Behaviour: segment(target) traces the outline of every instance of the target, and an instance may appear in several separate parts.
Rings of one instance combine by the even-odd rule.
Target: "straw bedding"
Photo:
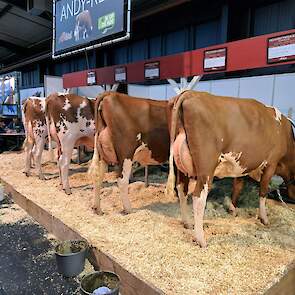
[[[129,186],[130,199],[135,211],[129,215],[121,215],[122,206],[120,202],[115,172],[106,174],[102,196],[102,206],[105,216],[97,216],[91,211],[92,187],[86,173],[87,165],[71,165],[70,182],[73,194],[67,197],[60,189],[57,169],[54,164],[45,164],[43,167],[46,177],[50,179],[45,182],[41,181],[34,176],[27,178],[22,172],[24,164],[24,153],[0,154],[0,177],[14,186],[16,190],[28,197],[68,225],[78,231],[95,246],[114,257],[123,267],[140,276],[168,294],[262,294],[282,276],[288,267],[295,259],[295,212],[283,207],[274,205],[268,206],[268,212],[271,225],[266,227],[261,224],[257,218],[257,187],[247,183],[246,191],[241,198],[238,217],[231,217],[225,209],[230,194],[231,182],[227,180],[216,183],[208,201],[204,226],[208,244],[208,249],[201,249],[192,242],[191,231],[183,228],[180,219],[178,199],[164,197],[164,183],[145,188],[143,182],[137,181]]]

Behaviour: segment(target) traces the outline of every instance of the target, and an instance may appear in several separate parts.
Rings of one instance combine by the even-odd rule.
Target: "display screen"
[[[3,104],[3,103],[8,104],[16,104],[17,102],[16,84],[16,80],[15,77],[8,77],[6,78],[2,78],[0,81],[0,88],[1,86],[0,93],[0,103]]]
[[[17,116],[18,112],[18,105],[12,104],[3,104],[2,107],[2,115],[5,116]]]
[[[124,0],[57,0],[54,2],[55,22],[55,39],[54,54],[64,53],[79,48],[88,46],[91,43],[98,43],[113,39],[114,35],[124,32],[126,30],[125,17],[127,14],[124,3]]]

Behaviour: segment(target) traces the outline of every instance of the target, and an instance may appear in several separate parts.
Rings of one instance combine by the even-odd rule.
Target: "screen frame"
[[[18,117],[19,111],[19,105],[17,104],[1,104],[2,106],[1,116],[4,117]],[[16,108],[16,113],[14,114],[8,114],[4,113],[4,106],[8,106],[7,107],[11,106],[15,108]]]
[[[66,49],[61,52],[57,52],[55,51],[56,39],[56,25],[55,27],[56,21],[56,2],[61,1],[59,0],[53,0],[52,4],[53,6],[53,29],[52,52],[52,58],[55,59],[68,56],[79,53],[84,51],[85,52],[89,50],[106,46],[123,41],[128,40],[130,39],[131,35],[130,30],[131,32],[131,0],[124,0],[127,2],[124,4],[125,8],[124,15],[124,22],[126,23],[125,28],[126,28],[125,33],[123,36],[119,36],[112,39],[107,40],[100,42],[98,41],[103,39],[99,39],[87,43]],[[99,42],[91,45],[90,44],[94,42]],[[127,3],[127,7],[126,7],[126,3]],[[123,33],[119,33],[120,35]]]

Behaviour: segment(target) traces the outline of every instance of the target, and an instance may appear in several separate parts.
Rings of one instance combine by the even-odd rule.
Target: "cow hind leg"
[[[243,189],[244,185],[244,181],[243,178],[234,178],[233,183],[233,189],[231,197],[231,202],[228,209],[230,213],[234,216],[238,215],[237,214],[237,202],[240,194]]]
[[[59,159],[59,165],[60,173],[61,177],[62,187],[66,194],[71,194],[71,190],[69,184],[69,179],[68,175],[69,173],[69,169],[72,153],[74,146],[74,142],[63,141],[62,146],[62,153]]]
[[[204,176],[198,176],[197,182],[195,190],[193,194],[193,200],[194,222],[194,239],[202,248],[207,246],[203,228],[204,210],[205,212],[206,202],[207,198],[213,177],[208,175]]]
[[[25,151],[25,168],[24,173],[27,175],[25,176],[30,176],[31,164],[32,155],[33,145],[33,140],[32,138],[28,138],[26,142]]]
[[[272,177],[274,175],[276,167],[274,166],[270,166],[266,167],[261,178],[260,185],[259,198],[260,196],[259,205],[259,217],[261,221],[264,225],[268,225],[269,223],[266,210],[266,200],[268,191],[268,187]]]
[[[95,212],[95,213],[99,215],[103,215],[103,212],[101,208],[101,201],[100,197],[102,182],[103,184],[104,175],[107,170],[107,164],[103,160],[99,160],[97,163],[97,169],[95,175],[93,176],[94,192],[93,203],[92,208]]]
[[[35,168],[36,163],[35,159],[36,155],[36,145],[33,145],[31,158],[30,161],[30,166],[31,168]]]
[[[180,210],[182,222],[185,228],[189,229],[193,229],[193,224],[190,222],[189,217],[189,207],[187,202],[188,198],[187,189],[185,193],[184,185],[186,184],[182,183],[179,183],[177,186],[177,190],[180,203]]]
[[[128,159],[125,159],[123,163],[122,178],[119,178],[118,181],[118,186],[120,190],[120,195],[123,207],[123,212],[127,214],[130,213],[131,213],[132,207],[131,209],[131,204],[128,195],[128,188],[129,180],[132,168],[132,160]]]
[[[43,136],[42,138],[38,138],[36,142],[35,158],[35,162],[36,168],[38,175],[39,179],[44,180],[45,180],[44,174],[43,174],[42,170],[41,161],[42,153],[44,149],[45,139]]]

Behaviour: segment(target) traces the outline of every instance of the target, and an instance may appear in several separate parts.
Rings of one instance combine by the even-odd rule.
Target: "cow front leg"
[[[131,204],[128,195],[128,188],[129,180],[131,172],[132,166],[132,160],[128,159],[125,159],[123,163],[122,176],[122,178],[119,178],[117,182],[120,191],[120,195],[124,211],[125,214],[131,213],[132,207],[131,209]]]
[[[269,184],[272,177],[274,175],[276,166],[269,166],[267,167],[266,167],[261,178],[260,185],[259,198],[260,196],[259,205],[259,217],[261,221],[264,225],[268,225],[269,223],[266,210],[266,201],[268,190]]]
[[[233,181],[233,189],[231,198],[231,202],[228,209],[230,213],[234,216],[238,215],[237,214],[237,202],[240,194],[243,189],[244,185],[244,181],[243,178],[234,178]]]
[[[211,185],[210,181],[213,179],[208,176],[204,177],[206,176],[200,177],[198,175],[197,184],[195,190],[193,194],[193,200],[194,222],[194,238],[197,243],[202,247],[206,247],[207,246],[203,228],[203,221],[206,202],[209,191],[209,187],[211,187]]]
[[[181,183],[177,185],[177,187],[178,195],[180,203],[180,210],[182,222],[185,228],[189,229],[193,229],[193,225],[189,220],[189,208],[187,203],[188,195],[184,193],[184,185],[185,184]]]

